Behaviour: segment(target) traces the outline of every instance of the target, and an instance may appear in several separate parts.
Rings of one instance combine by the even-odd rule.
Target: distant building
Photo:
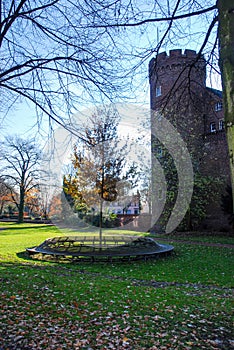
[[[206,62],[203,56],[199,57],[195,51],[191,50],[185,50],[183,54],[180,49],[172,50],[168,54],[165,52],[159,54],[149,62],[150,104],[152,112],[151,124],[152,130],[155,126],[155,116],[154,111],[157,111],[167,118],[176,129],[186,144],[192,160],[194,172],[206,176],[212,176],[221,180],[220,193],[225,191],[226,185],[230,183],[230,178],[229,161],[226,136],[225,131],[224,115],[222,101],[222,92],[206,86]],[[221,209],[219,196],[215,203],[211,203],[207,209],[207,216],[203,223],[203,227],[209,229],[221,229],[227,226],[227,221]],[[163,157],[163,145],[160,145],[152,136],[152,151],[156,156],[157,160]],[[155,190],[160,192],[160,188]],[[154,156],[151,161],[154,162]],[[160,201],[160,195],[158,197]]]
[[[122,215],[139,215],[141,210],[140,198],[140,194],[138,191],[137,193],[132,195],[133,196],[128,196],[128,198],[124,198],[124,199],[119,201],[111,202],[108,209],[109,209],[109,211],[115,214]]]

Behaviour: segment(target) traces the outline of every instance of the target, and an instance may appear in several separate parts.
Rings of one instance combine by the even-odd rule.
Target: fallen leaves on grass
[[[43,349],[52,350],[75,349],[92,350],[96,349],[105,350],[111,349],[128,350],[132,349],[137,350],[196,349],[230,349],[233,344],[230,339],[229,317],[223,313],[223,315],[214,312],[207,320],[205,310],[197,308],[196,313],[192,313],[190,307],[180,309],[173,305],[169,305],[160,310],[156,307],[150,307],[147,314],[142,314],[140,310],[133,309],[128,305],[122,308],[122,312],[116,311],[111,312],[105,309],[100,302],[96,302],[96,309],[90,309],[88,302],[73,300],[65,306],[56,299],[48,299],[42,295],[35,300],[29,295],[20,295],[19,293],[14,295],[2,294],[1,299],[3,301],[0,320],[0,348],[4,350],[39,350]],[[223,321],[221,326],[219,322],[220,317]],[[126,299],[131,305],[131,299]]]

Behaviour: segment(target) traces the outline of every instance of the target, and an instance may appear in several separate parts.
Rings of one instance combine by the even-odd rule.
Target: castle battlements
[[[175,50],[170,50],[168,55],[166,52],[159,53],[156,57],[151,59],[149,63],[149,74],[150,80],[152,76],[166,74],[167,71],[169,74],[186,69],[187,67],[191,67],[191,63],[195,62],[194,63],[194,69],[199,70],[204,76],[206,67],[206,62],[203,56],[199,57],[196,51],[188,49],[185,49],[183,53],[181,49],[173,49]]]
[[[169,51],[169,55],[165,52],[159,53],[157,56],[158,60],[164,59],[179,58],[191,58],[193,59],[197,57],[197,55],[196,51],[188,49],[185,50],[183,54],[181,49],[174,49]]]

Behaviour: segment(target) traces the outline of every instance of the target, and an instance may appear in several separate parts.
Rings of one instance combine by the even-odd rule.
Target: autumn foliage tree
[[[128,150],[126,146],[126,142],[122,142],[121,138],[118,135],[118,115],[112,106],[99,108],[95,112],[89,119],[83,130],[83,141],[79,143],[75,146],[72,161],[74,170],[73,174],[64,175],[64,191],[71,205],[92,207],[99,210],[99,223],[100,243],[102,240],[103,214],[104,203],[115,201],[118,197],[118,185],[123,181],[129,181],[133,184],[137,175],[135,164],[127,164],[126,158]]]
[[[40,190],[38,185],[34,187],[31,190],[27,191],[25,198],[25,207],[27,207],[29,214],[31,214],[34,216],[41,216],[42,212],[42,208],[40,198]]]
[[[62,211],[62,206],[61,195],[59,194],[55,194],[51,199],[50,204],[48,210],[46,212],[49,218],[54,218],[61,217]]]

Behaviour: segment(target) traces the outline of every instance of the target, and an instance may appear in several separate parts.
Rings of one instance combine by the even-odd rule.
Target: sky
[[[132,92],[130,88],[126,99],[117,102],[131,103],[135,106],[140,106],[144,105],[149,109],[149,95],[148,72],[148,64],[153,53],[147,52],[147,48],[155,47],[158,41],[163,35],[167,23],[163,22],[149,27],[129,28],[121,33],[127,34],[118,38],[121,49],[130,50],[134,47],[132,51],[133,55],[139,51],[141,47],[145,47],[145,58],[134,79],[135,89],[135,96],[132,100]],[[36,126],[37,119],[34,106],[23,101],[16,103],[6,116],[0,112],[0,139],[6,135],[11,134],[19,134],[26,137],[37,135],[41,135],[42,142],[48,135],[48,117],[44,116],[43,121],[40,125],[40,131]],[[162,46],[161,51],[167,51],[177,48],[199,50],[201,43],[201,35],[199,34],[205,27],[205,21],[201,22],[200,18],[196,16],[190,19],[176,23],[175,31],[178,33],[176,40],[172,29],[169,40],[166,44]],[[211,80],[209,74],[207,80],[207,85],[220,89],[220,81],[217,82],[214,75]],[[136,120],[130,115],[128,123],[135,126]],[[81,112],[87,108],[85,100],[83,104],[79,106]],[[190,40],[189,35],[193,31],[193,40]],[[166,6],[169,2],[161,1]],[[173,1],[169,3],[173,7]],[[206,3],[213,3],[210,0]],[[134,64],[134,58],[131,63]],[[142,2],[139,6],[143,6]]]
[[[38,130],[37,123],[37,118],[35,110],[33,105],[29,106],[28,103],[23,102],[18,105],[9,112],[7,116],[1,115],[0,137],[4,137],[6,135],[18,134],[24,137],[36,136],[40,133],[42,137],[48,136],[48,117],[44,115],[44,119],[40,126],[40,130]],[[133,103],[133,101],[128,102],[128,100],[121,103],[125,103],[128,105],[132,104],[132,113],[135,108],[136,114],[138,109],[140,106],[149,107],[149,89],[145,92],[139,92],[138,96]],[[90,104],[90,108],[83,106],[80,110],[80,117],[78,112],[73,115],[77,119],[85,120],[84,114],[90,109],[94,108],[97,104]],[[133,113],[128,117],[123,115],[123,121],[126,127],[126,118],[128,118],[128,128],[131,124],[134,126],[136,125],[136,121],[134,118]],[[55,124],[53,129],[60,129],[60,126]]]
[[[29,137],[40,137],[43,144],[43,140],[47,139],[49,126],[48,117],[45,115],[43,120],[40,124],[40,128],[38,130],[36,112],[33,104],[29,105],[25,101],[16,105],[5,115],[0,113],[0,139],[2,139],[6,136],[16,134],[26,138]],[[131,113],[127,116],[123,115],[123,119],[124,131],[127,127],[130,131],[131,126],[135,128],[137,120],[135,119],[134,114],[136,111],[136,115],[139,108],[147,108],[149,113],[148,116],[150,116],[150,112],[149,109],[150,105],[149,86],[147,86],[144,91],[138,91],[137,95],[134,101],[126,99],[125,101],[120,103],[124,104],[125,103],[132,106]],[[222,90],[220,79],[220,77],[214,75],[211,80],[209,76],[207,78],[207,85],[219,90]],[[87,110],[86,106],[83,106],[80,111],[81,111],[80,115],[83,115]],[[54,126],[54,130],[59,129],[61,127],[55,124]]]

